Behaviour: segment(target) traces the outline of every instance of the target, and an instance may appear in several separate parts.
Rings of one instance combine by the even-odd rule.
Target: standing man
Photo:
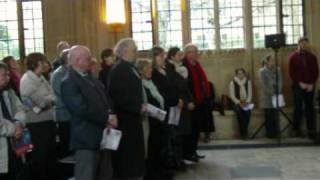
[[[100,146],[103,130],[107,127],[117,127],[117,121],[115,116],[110,114],[110,107],[104,92],[103,85],[89,73],[92,66],[90,50],[84,46],[73,46],[69,52],[69,61],[70,67],[65,78],[63,80],[61,86],[61,98],[67,109],[71,115],[71,147],[75,152],[75,158],[76,162],[75,169],[75,180],[88,180],[101,179],[108,180],[112,178],[111,159],[105,151],[103,154],[104,167],[99,166],[102,164],[101,159]],[[100,177],[101,172],[108,177]],[[103,172],[100,171],[101,168]]]
[[[70,46],[68,42],[64,41],[60,41],[57,45],[57,57],[54,59],[52,64],[53,70],[54,71],[61,65],[60,58],[59,59],[61,52],[62,54],[63,50],[71,48],[70,47]]]
[[[114,176],[116,179],[127,180],[141,180],[145,173],[145,157],[144,140],[142,124],[143,116],[142,114],[146,112],[146,108],[143,104],[145,101],[143,93],[141,76],[134,65],[137,54],[137,47],[135,43],[132,39],[121,39],[115,47],[114,52],[117,58],[117,61],[110,73],[109,78],[108,93],[112,100],[114,110],[119,120],[119,124],[118,129],[122,131],[122,138],[118,150],[114,153],[113,160]]]
[[[68,59],[69,49],[66,49],[60,54],[59,59],[61,66],[54,71],[52,75],[51,83],[54,94],[56,98],[56,103],[54,107],[54,118],[58,126],[58,133],[60,141],[59,147],[60,151],[59,154],[60,158],[63,158],[69,155],[70,155],[69,145],[70,133],[70,120],[71,116],[67,109],[62,101],[61,94],[61,84],[68,71]]]
[[[316,138],[316,126],[314,106],[314,97],[316,81],[317,81],[319,73],[317,60],[316,56],[309,51],[309,40],[305,37],[301,37],[298,42],[298,49],[290,55],[289,60],[289,74],[291,79],[293,83],[294,105],[294,132],[297,137],[302,135],[301,129],[301,125],[303,114],[305,114],[307,122],[308,136],[311,140]]]

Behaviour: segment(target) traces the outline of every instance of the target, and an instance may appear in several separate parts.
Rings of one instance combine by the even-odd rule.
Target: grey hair
[[[75,63],[75,59],[76,61],[79,57],[79,56],[83,55],[84,51],[86,54],[86,52],[90,54],[90,49],[88,47],[81,45],[74,45],[76,46],[72,46],[69,50],[68,57],[68,62],[69,64],[73,64]]]
[[[62,51],[63,50],[62,47],[65,46],[69,46],[70,47],[69,43],[66,41],[62,41],[58,42],[58,43],[56,48],[58,52]]]
[[[266,64],[267,64],[271,57],[272,59],[273,55],[274,54],[269,54],[263,58],[261,63],[262,63],[263,68]]]
[[[184,52],[190,51],[188,50],[191,48],[196,48],[194,49],[198,50],[198,48],[195,44],[191,43],[189,43],[185,45],[184,48]]]
[[[136,61],[136,66],[141,73],[145,67],[149,65],[152,65],[152,61],[149,59],[143,58],[145,59],[138,59],[137,63]]]
[[[127,52],[131,44],[135,45],[135,41],[131,38],[125,38],[123,39],[122,39],[115,45],[114,50],[114,54],[118,57],[122,58]]]
[[[65,49],[60,53],[59,57],[60,63],[63,65],[67,64],[68,62],[69,53],[70,49]]]

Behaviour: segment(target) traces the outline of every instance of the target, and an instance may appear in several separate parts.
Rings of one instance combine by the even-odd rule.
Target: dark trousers
[[[196,151],[198,147],[198,142],[200,135],[200,127],[198,126],[198,122],[195,121],[198,121],[194,118],[192,118],[192,133],[190,135],[190,140],[189,149],[188,149],[186,154],[189,155],[195,155],[196,153]]]
[[[269,138],[276,138],[279,131],[279,124],[277,114],[277,110],[273,108],[269,108],[271,109],[264,109],[265,117],[266,137],[267,136]]]
[[[71,155],[70,146],[70,122],[58,122],[58,127],[57,132],[60,140],[59,147],[59,157],[62,158],[66,157],[70,155]]]
[[[8,173],[4,174],[0,174],[0,180],[20,180],[19,174],[20,175],[19,169],[21,169],[22,165],[21,159],[16,156],[12,148],[11,143],[9,138],[7,139],[8,147]]]
[[[27,126],[30,131],[31,135],[32,142],[34,145],[34,150],[28,155],[27,159],[30,165],[30,176],[32,180],[54,180],[58,179],[57,174],[58,174],[57,170],[56,145],[56,134],[55,123],[52,121],[43,122],[28,124]]]
[[[98,161],[97,171],[97,176],[98,176],[96,180],[112,180],[113,173],[112,175],[113,170],[112,165],[111,152],[108,150],[103,150],[99,152]]]
[[[170,126],[159,121],[155,119],[150,118],[149,120],[150,124],[150,132],[148,142],[148,155],[146,165],[147,163],[147,170],[145,179],[156,179],[160,177],[167,171],[171,168],[168,167],[170,166],[169,161],[172,154],[171,135],[172,131]]]
[[[250,121],[251,113],[251,111],[245,111],[238,105],[234,107],[234,108],[239,125],[240,134],[242,138],[247,138],[248,136],[248,129]]]
[[[185,155],[185,151],[188,147],[188,140],[189,142],[188,137],[190,136],[186,135],[178,135],[175,141],[176,157],[179,160],[183,160],[183,158]]]
[[[191,134],[187,135],[183,135],[181,138],[181,141],[182,145],[181,154],[182,158],[194,154],[194,147],[193,143],[191,144],[190,140]]]
[[[180,135],[182,134],[175,133],[175,134],[173,138],[173,149],[174,153],[173,162],[175,167],[177,167],[183,159],[184,156],[183,151],[183,144],[185,135]],[[177,130],[176,128],[175,130]]]
[[[191,115],[191,124],[192,130],[190,134],[191,135],[186,136],[183,141],[184,151],[184,156],[188,156],[195,155],[198,147],[198,143],[200,135],[201,129],[201,124],[202,118],[206,118],[204,117],[204,113],[206,112],[205,106],[201,105],[200,105],[195,108]]]
[[[313,136],[316,132],[316,123],[315,119],[314,102],[314,91],[310,92],[307,92],[302,89],[299,85],[293,85],[294,101],[294,117],[293,122],[294,126],[294,130],[299,131],[301,131],[301,127],[303,115],[305,115],[307,123],[308,134]]]

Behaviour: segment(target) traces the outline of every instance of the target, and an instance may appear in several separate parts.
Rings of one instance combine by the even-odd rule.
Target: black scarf
[[[4,99],[3,94],[4,90],[1,90],[0,93],[0,100],[2,113],[4,118],[9,120],[12,121],[12,118],[9,111]]]

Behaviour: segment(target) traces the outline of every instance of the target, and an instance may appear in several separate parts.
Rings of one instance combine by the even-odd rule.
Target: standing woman
[[[108,81],[109,71],[110,73],[111,68],[113,65],[115,61],[115,56],[114,58],[113,50],[111,49],[104,49],[101,53],[101,69],[99,73],[99,80],[104,84],[105,88],[106,89],[107,89]]]
[[[177,127],[177,133],[176,144],[175,144],[177,152],[176,156],[177,160],[177,169],[185,169],[185,165],[183,161],[183,157],[187,154],[184,150],[188,149],[189,141],[189,137],[192,131],[191,122],[191,111],[193,111],[195,107],[193,102],[193,98],[188,85],[188,78],[189,76],[188,69],[184,66],[182,61],[184,57],[184,53],[178,47],[173,47],[169,49],[167,57],[166,67],[168,74],[174,85],[176,90],[178,91],[179,98],[183,100],[184,104],[182,109],[179,123]]]
[[[5,63],[7,65],[9,73],[10,78],[9,85],[16,93],[20,98],[20,84],[21,74],[19,64],[18,65],[17,60],[13,59],[15,58],[11,56],[8,56],[2,59],[3,63]]]
[[[159,179],[160,177],[165,178],[160,172],[165,169],[161,169],[159,162],[161,162],[161,142],[162,130],[163,123],[159,120],[149,116],[148,118],[149,124],[149,136],[147,139],[145,136],[145,145],[147,145],[147,171],[146,175],[144,179],[150,180]],[[139,70],[141,74],[142,80],[142,84],[146,94],[148,103],[160,109],[164,109],[164,100],[157,88],[152,81],[152,62],[146,59],[147,60],[139,60],[137,64]],[[146,137],[146,132],[145,135]]]
[[[247,139],[248,137],[248,129],[250,121],[251,115],[251,110],[244,110],[243,107],[247,106],[250,102],[251,104],[252,96],[252,86],[251,81],[247,78],[246,73],[246,72],[243,68],[239,68],[235,70],[235,76],[231,82],[229,87],[230,93],[230,97],[232,100],[234,104],[234,109],[239,123],[240,133],[242,139]]]
[[[23,125],[26,117],[25,113],[24,108],[20,100],[10,86],[8,88],[8,69],[6,65],[0,62],[0,180],[17,180],[20,174],[20,169],[21,163],[20,159],[16,156],[11,143],[12,140],[20,139],[22,137],[23,129]]]
[[[166,68],[165,57],[165,52],[163,48],[156,46],[152,48],[151,53],[153,68],[152,76],[152,80],[163,97],[165,102],[165,111],[168,111],[165,124],[163,128],[163,141],[162,139],[163,146],[162,150],[164,167],[168,168],[174,168],[174,153],[173,146],[174,128],[168,124],[168,116],[170,113],[169,111],[170,107],[178,106],[181,110],[183,106],[183,100],[179,98],[177,90],[176,90],[173,82],[168,73]]]
[[[43,66],[43,74],[42,74],[46,80],[50,83],[51,82],[52,68],[51,63],[47,60],[45,60]]]
[[[188,70],[189,76],[188,80],[189,88],[190,89],[195,102],[195,108],[191,115],[192,121],[192,132],[189,139],[191,144],[190,149],[188,150],[188,154],[184,159],[196,162],[205,157],[197,154],[198,142],[200,135],[201,127],[203,123],[208,121],[208,113],[209,103],[211,96],[211,92],[210,87],[207,76],[200,63],[199,62],[199,52],[198,47],[192,44],[185,45],[185,53],[184,64]],[[208,128],[213,129],[213,127],[206,127]]]
[[[30,131],[33,143],[35,147],[29,158],[31,170],[31,176],[34,180],[55,179],[55,171],[56,155],[55,148],[56,150],[55,139],[55,124],[53,120],[53,113],[54,95],[50,85],[43,75],[44,65],[47,59],[46,56],[40,53],[32,53],[27,56],[26,60],[27,66],[27,72],[23,76],[21,80],[20,90],[22,99],[25,104],[29,106],[32,110],[28,113],[27,126]]]
[[[262,63],[263,67],[259,70],[261,81],[262,88],[260,100],[260,105],[264,110],[265,116],[266,132],[266,136],[269,138],[276,138],[279,129],[278,122],[278,118],[276,115],[276,110],[272,103],[272,98],[276,93],[276,69],[274,61],[274,57],[271,55],[269,55],[264,58]],[[278,77],[278,92],[280,95],[282,88],[282,77],[280,71],[280,69],[277,69]]]

